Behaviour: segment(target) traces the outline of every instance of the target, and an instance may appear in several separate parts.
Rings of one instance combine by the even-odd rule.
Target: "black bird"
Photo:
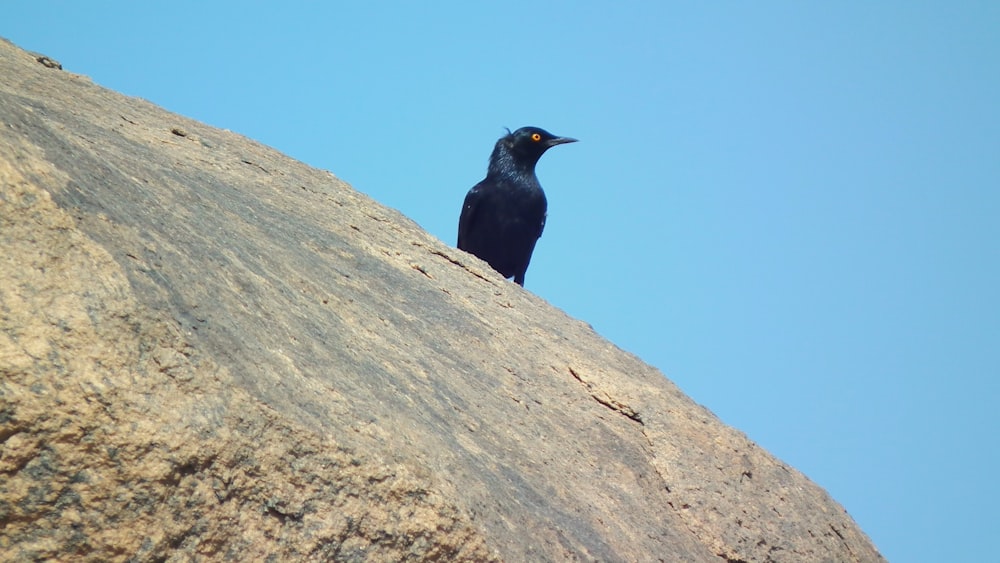
[[[466,196],[460,217],[458,232],[458,248],[471,253],[486,261],[498,272],[522,286],[534,247],[544,228],[547,210],[546,198],[535,173],[536,163],[547,149],[560,144],[575,142],[573,138],[555,136],[538,127],[523,127],[497,140],[491,157],[486,178],[474,186]]]

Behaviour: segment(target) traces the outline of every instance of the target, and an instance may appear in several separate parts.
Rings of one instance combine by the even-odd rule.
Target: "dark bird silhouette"
[[[523,127],[498,139],[491,156],[486,177],[467,193],[460,217],[458,232],[458,248],[471,253],[484,260],[505,277],[513,277],[516,283],[523,286],[526,271],[536,243],[544,228],[547,211],[547,200],[535,173],[536,163],[546,150],[557,145],[577,141],[572,138],[555,136],[538,127]]]

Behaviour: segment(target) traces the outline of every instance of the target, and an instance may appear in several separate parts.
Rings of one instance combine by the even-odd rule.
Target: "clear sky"
[[[505,127],[536,125],[582,141],[547,152],[537,170],[549,200],[549,220],[526,277],[526,287],[657,367],[697,401],[824,487],[845,507],[891,561],[980,561],[997,555],[1000,333],[1000,2],[521,2],[133,2],[66,2],[6,0],[0,18],[0,34],[24,48],[42,52],[102,85],[219,127],[234,130],[338,176],[385,205],[398,209],[451,245],[464,193],[484,176],[488,154]]]

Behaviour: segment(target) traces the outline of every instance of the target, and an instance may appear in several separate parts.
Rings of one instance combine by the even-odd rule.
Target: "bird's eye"
[[[540,141],[542,137],[541,136],[539,133],[534,133],[531,135],[531,139],[536,142]]]

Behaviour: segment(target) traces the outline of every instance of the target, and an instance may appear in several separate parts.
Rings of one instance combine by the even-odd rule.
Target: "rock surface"
[[[213,128],[105,89],[0,40],[0,423],[0,560],[320,560],[881,561],[875,546],[826,492],[694,403],[657,371],[471,257],[433,238],[408,219],[360,194],[327,172],[316,170],[241,136]]]

